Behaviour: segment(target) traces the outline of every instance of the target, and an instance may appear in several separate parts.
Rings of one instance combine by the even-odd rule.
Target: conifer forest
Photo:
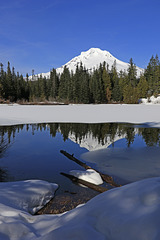
[[[130,62],[127,72],[122,72],[124,71],[117,72],[116,67],[116,60],[110,70],[108,65],[106,63],[100,64],[98,68],[93,70],[92,72],[86,69],[81,63],[77,65],[75,73],[69,71],[69,69],[65,66],[61,76],[57,74],[54,68],[50,71],[50,79],[43,78],[41,74],[38,78],[34,73],[33,69],[30,79],[27,73],[25,77],[15,72],[14,66],[11,70],[10,62],[8,62],[7,69],[5,70],[2,63],[0,65],[0,103],[7,102],[49,102],[76,103],[83,103],[85,104],[94,103],[98,104],[103,103],[124,103],[133,104],[138,103],[139,98],[146,98],[153,95],[156,97],[160,92],[160,64],[158,56],[152,56],[143,74],[139,77],[137,77],[136,66],[131,57]]]

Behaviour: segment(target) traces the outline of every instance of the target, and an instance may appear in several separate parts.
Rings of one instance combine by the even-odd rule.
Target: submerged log
[[[71,155],[65,151],[64,150],[60,150],[61,153],[71,160],[75,162],[86,169],[92,169],[98,173],[99,173],[103,180],[104,181],[112,186],[116,187],[120,187],[121,185],[115,183],[112,177],[106,174],[104,174],[93,168],[92,168],[76,158],[72,155]]]
[[[101,193],[107,191],[108,189],[104,187],[99,186],[95,184],[89,182],[78,178],[72,175],[61,172],[61,176],[62,175],[68,178],[73,182],[79,184],[81,184],[90,188]]]

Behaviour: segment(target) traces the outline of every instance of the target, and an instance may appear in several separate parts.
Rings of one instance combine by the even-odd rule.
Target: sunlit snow
[[[151,127],[156,127],[160,126],[160,116],[159,112],[160,108],[158,104],[151,105],[135,104],[137,105],[117,104],[104,104],[96,105],[92,104],[88,105],[83,104],[79,105],[73,104],[74,105],[56,106],[38,106],[16,105],[4,105],[0,104],[0,125],[7,125],[37,123],[70,122],[68,123],[105,123],[110,122],[127,123],[144,124]]]
[[[103,181],[99,173],[98,174],[95,170],[91,169],[87,169],[86,171],[78,170],[72,170],[71,169],[70,174],[78,178],[89,182],[94,184],[99,185],[103,183]]]

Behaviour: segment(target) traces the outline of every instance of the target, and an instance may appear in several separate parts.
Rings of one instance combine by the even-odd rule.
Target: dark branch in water
[[[104,187],[99,186],[84,180],[78,178],[72,175],[61,172],[61,176],[62,175],[68,178],[75,183],[80,184],[81,184],[90,188],[101,193],[107,191],[108,189]]]

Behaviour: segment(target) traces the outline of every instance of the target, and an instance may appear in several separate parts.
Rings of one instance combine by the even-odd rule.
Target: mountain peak
[[[129,63],[126,63],[116,58],[109,52],[105,50],[101,50],[100,48],[91,48],[83,53],[82,51],[80,55],[75,57],[67,63],[61,67],[57,69],[57,73],[61,74],[63,71],[65,65],[70,71],[71,71],[75,72],[76,68],[76,66],[80,64],[82,61],[83,66],[85,66],[85,68],[91,71],[94,69],[99,67],[100,63],[107,62],[105,63],[109,65],[109,69],[111,69],[111,68],[115,61],[116,61],[116,67],[118,72],[122,71],[126,71],[126,73],[129,66]],[[138,67],[137,68],[137,76],[139,77],[140,75],[143,71],[144,70]]]
[[[71,71],[75,72],[76,70],[77,64],[78,66],[81,62],[85,68],[91,71],[99,67],[100,63],[107,62],[105,63],[109,65],[109,71],[116,60],[116,66],[117,72],[124,71],[126,71],[126,73],[129,66],[129,63],[126,63],[116,58],[109,52],[105,50],[101,50],[100,48],[90,48],[89,50],[81,52],[81,54],[80,55],[75,57],[68,62],[64,65],[59,68],[56,69],[57,73],[60,74],[63,72],[65,66]],[[137,69],[137,76],[138,78],[143,71],[144,71],[142,68],[136,67]],[[42,73],[42,76],[48,78],[50,77],[50,72],[46,73]],[[38,76],[40,75],[39,73]]]
[[[86,55],[84,56],[89,55],[100,55],[111,56],[111,55],[108,51],[104,50],[102,50],[99,48],[90,48],[90,49],[84,52],[81,52],[81,56],[82,56]]]
[[[86,51],[81,53],[81,54],[85,54],[90,53],[88,54],[100,53],[105,52],[99,48],[90,48],[90,49]]]

